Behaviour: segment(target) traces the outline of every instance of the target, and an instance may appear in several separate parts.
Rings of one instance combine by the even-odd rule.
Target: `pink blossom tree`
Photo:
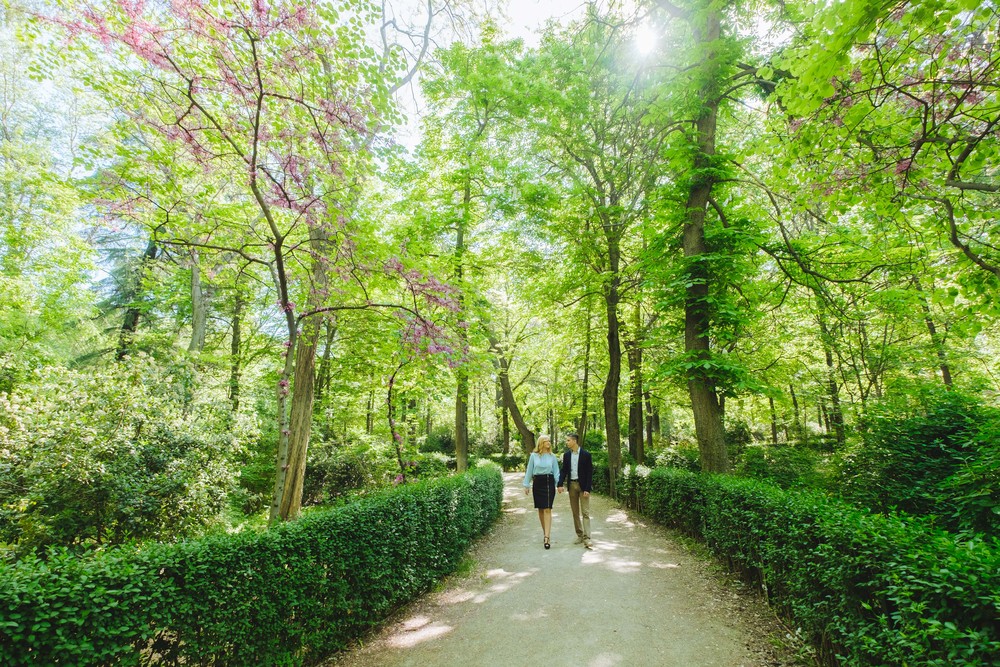
[[[279,436],[271,521],[293,518],[299,512],[313,409],[316,350],[322,321],[336,311],[401,306],[368,300],[344,302],[346,290],[331,287],[331,279],[351,284],[366,270],[358,258],[351,212],[369,164],[375,128],[382,128],[391,114],[390,95],[414,70],[397,77],[383,29],[383,55],[366,45],[364,23],[369,17],[364,6],[290,0],[235,0],[231,2],[118,0],[110,2],[65,2],[61,14],[46,18],[63,26],[72,40],[86,38],[104,47],[108,55],[96,57],[91,83],[141,127],[152,130],[215,181],[226,184],[226,194],[258,212],[226,239],[213,230],[183,239],[184,244],[206,251],[234,253],[265,268],[272,279],[287,337],[276,389]],[[347,10],[355,19],[339,22],[339,11]],[[415,286],[410,292],[438,293]],[[419,320],[418,309],[406,306]],[[413,277],[397,271],[398,279]]]

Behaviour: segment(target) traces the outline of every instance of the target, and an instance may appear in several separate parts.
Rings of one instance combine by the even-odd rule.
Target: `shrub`
[[[439,452],[451,455],[455,454],[454,432],[452,428],[447,426],[437,426],[429,433],[421,446],[421,451],[428,452]]]
[[[588,451],[592,452],[599,452],[606,451],[604,432],[596,430],[589,430],[584,436],[582,447]]]
[[[499,515],[502,497],[502,479],[497,468],[487,465],[465,475],[408,485],[329,510],[314,512],[264,533],[246,532],[136,549],[114,548],[80,559],[66,550],[52,550],[46,562],[33,558],[0,567],[0,663],[7,665],[161,664],[314,665],[384,619],[392,609],[428,588],[437,579],[454,570],[471,540],[484,532]]]
[[[753,436],[749,424],[743,420],[736,420],[725,427],[725,440],[730,457],[737,458],[741,456],[746,449],[753,441]]]
[[[420,453],[410,464],[413,475],[421,479],[427,479],[446,476],[456,469],[457,466],[455,457],[438,452]],[[475,460],[469,460],[470,467],[475,466]]]
[[[700,461],[700,454],[697,445],[690,443],[680,443],[669,445],[657,454],[655,458],[655,465],[658,467],[668,467],[697,472],[701,470]]]
[[[1000,432],[1000,410],[985,405],[978,399],[951,392],[929,392],[925,402],[912,411],[901,411],[890,406],[869,415],[862,449],[846,458],[842,467],[843,481],[841,492],[846,499],[884,513],[896,509],[914,514],[934,516],[942,526],[950,529],[995,531],[1000,525],[998,498],[1000,494],[995,471],[990,475],[990,460],[996,460],[997,436]]]
[[[735,469],[736,473],[741,476],[770,482],[784,489],[796,487],[808,487],[815,488],[821,485],[822,478],[817,470],[818,458],[814,451],[800,447],[779,445],[768,445],[764,446],[748,446],[744,452]]]
[[[493,462],[501,466],[504,472],[515,472],[525,470],[527,463],[527,457],[519,451],[512,451],[506,455],[500,454],[494,454],[489,457]]]
[[[1000,627],[995,623],[1000,606],[1000,543],[959,539],[913,518],[882,517],[814,493],[789,493],[760,481],[690,473],[674,469],[655,469],[646,477],[636,476],[636,504],[654,519],[705,539],[712,551],[738,570],[764,584],[770,602],[802,628],[828,664],[868,665],[977,666],[1000,664]]]
[[[323,443],[309,449],[309,459],[307,463],[303,487],[303,504],[318,504],[331,501],[353,490],[363,488],[374,483],[374,457],[367,446],[339,446]]]
[[[1,398],[8,417],[0,425],[0,539],[19,543],[22,550],[51,545],[117,544],[132,539],[168,539],[196,534],[219,515],[237,478],[237,459],[257,428],[252,418],[218,413],[211,404],[185,404],[184,389],[171,384],[170,378],[147,357],[139,356],[109,367],[82,372],[51,368],[20,388],[18,394]]]

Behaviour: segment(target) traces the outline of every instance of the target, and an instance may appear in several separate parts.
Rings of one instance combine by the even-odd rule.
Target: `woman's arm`
[[[529,457],[524,480],[523,485],[526,489],[530,487],[532,478],[534,473],[534,467],[535,455],[531,454]]]

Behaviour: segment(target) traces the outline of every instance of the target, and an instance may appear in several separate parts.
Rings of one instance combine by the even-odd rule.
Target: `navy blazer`
[[[579,451],[580,455],[578,465],[578,479],[582,492],[591,492],[593,479],[593,465],[591,453],[581,447]],[[572,452],[568,447],[563,456],[559,486],[562,487],[570,481],[571,471],[571,460]]]

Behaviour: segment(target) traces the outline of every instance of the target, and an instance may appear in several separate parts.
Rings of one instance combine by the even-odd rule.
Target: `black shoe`
[[[548,550],[549,548],[550,550],[550,541],[548,537],[544,538],[544,548]]]

